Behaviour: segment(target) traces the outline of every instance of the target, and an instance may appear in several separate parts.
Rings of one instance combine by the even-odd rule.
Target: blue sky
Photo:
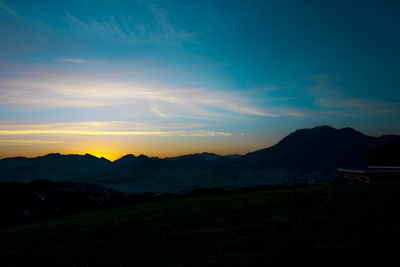
[[[399,4],[395,1],[120,1],[12,1],[0,0],[0,141],[1,157],[19,155],[37,155],[51,152],[80,153],[90,152],[115,158],[126,153],[143,153],[160,156],[207,151],[223,154],[244,153],[269,146],[296,129],[326,124],[336,127],[352,127],[371,135],[400,134],[400,96],[399,85],[400,35]]]

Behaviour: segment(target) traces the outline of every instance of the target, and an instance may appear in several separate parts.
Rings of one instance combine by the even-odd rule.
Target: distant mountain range
[[[363,155],[395,138],[394,134],[377,137],[368,136],[350,128],[336,129],[329,126],[320,126],[310,129],[297,130],[284,138],[274,146],[243,155],[220,156],[212,153],[199,153],[171,158],[151,158],[144,155],[137,156],[127,155],[113,162],[87,154],[83,155],[62,155],[57,153],[34,158],[17,157],[0,160],[0,181],[13,181],[26,182],[41,179],[46,179],[54,181],[85,182],[114,188],[121,191],[138,192],[179,192],[201,188],[220,187],[231,188],[258,185],[276,185],[290,182],[293,176],[297,177],[299,181],[304,183],[314,181],[328,182],[338,178],[336,168],[343,167],[364,167]]]

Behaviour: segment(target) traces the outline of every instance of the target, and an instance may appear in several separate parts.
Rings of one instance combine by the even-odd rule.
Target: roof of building
[[[382,173],[400,173],[400,168],[372,168],[358,169],[344,168],[340,168],[336,170],[342,173],[352,173],[363,174]]]

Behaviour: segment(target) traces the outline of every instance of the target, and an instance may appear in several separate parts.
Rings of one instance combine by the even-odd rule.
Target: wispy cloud
[[[12,8],[2,2],[0,2],[0,15],[1,13],[9,15],[16,18],[21,18],[21,16],[16,13]]]
[[[161,36],[159,36],[171,41],[179,40],[196,43],[198,42],[193,38],[197,35],[201,33],[198,32],[194,33],[185,31],[181,29],[178,29],[173,25],[168,17],[168,12],[164,9],[157,5],[149,3],[147,3],[149,8],[154,16],[156,23],[159,29],[161,29]]]
[[[153,106],[150,107],[151,111],[157,115],[158,115],[163,118],[168,119],[169,117],[160,111],[157,107]]]
[[[276,110],[267,111],[264,107],[257,107],[253,99],[244,93],[225,91],[212,91],[200,88],[165,88],[161,86],[145,84],[141,85],[130,82],[94,79],[63,76],[59,77],[38,76],[40,77],[25,77],[16,79],[6,78],[0,78],[0,105],[16,105],[36,107],[40,109],[48,107],[92,107],[130,105],[138,107],[164,118],[198,115],[217,109],[221,113],[231,112],[244,115],[267,117],[274,117],[291,114],[286,111]]]
[[[168,13],[164,8],[154,4],[145,2],[143,4],[147,7],[149,14],[152,18],[145,21],[141,21],[131,15],[127,15],[111,16],[106,19],[91,18],[83,20],[72,14],[69,11],[65,11],[66,17],[71,30],[76,33],[83,33],[91,35],[91,36],[106,39],[117,39],[121,42],[125,43],[140,44],[173,45],[178,44],[181,42],[188,42],[197,43],[195,36],[201,33],[197,32],[189,32],[178,28],[169,20]]]
[[[132,121],[77,121],[67,122],[29,123],[25,123],[17,124],[4,121],[0,123],[0,130],[13,130],[17,131],[22,130],[39,130],[37,131],[45,130],[58,130],[63,131],[63,130],[86,131],[138,131],[142,130],[149,131],[160,131],[197,129],[198,130],[205,126],[197,123],[170,123],[166,124],[162,123],[138,122]]]
[[[303,113],[295,111],[286,111],[284,114],[288,116],[296,117],[299,118],[303,118],[307,116],[305,113]]]
[[[0,139],[0,144],[3,145],[20,145],[22,146],[29,145],[54,144],[61,144],[66,142],[59,140],[46,140],[28,139]]]
[[[148,123],[138,123],[127,121],[113,121],[107,122],[103,121],[85,121],[83,122],[46,123],[26,124],[0,124],[0,136],[39,135],[39,136],[48,135],[82,135],[105,136],[121,136],[138,135],[173,136],[196,136],[200,137],[215,136],[231,136],[232,133],[220,131],[212,131],[187,127],[200,126],[187,124],[161,126]],[[7,143],[7,139],[1,139],[3,143]],[[34,140],[33,142],[42,142],[39,140]]]
[[[313,84],[305,87],[307,94],[313,98],[315,106],[325,109],[331,109],[340,111],[342,114],[346,112],[375,113],[375,114],[384,113],[399,113],[399,103],[393,103],[393,102],[352,96],[344,93],[340,86],[336,85],[341,79],[328,74],[313,76],[306,79]]]
[[[62,62],[73,63],[82,64],[86,64],[87,62],[88,61],[83,59],[77,58],[59,58],[58,60]]]
[[[343,99],[339,99],[337,102],[338,105],[342,107],[358,108],[370,110],[372,111],[380,108],[383,106],[383,102],[378,100],[371,100],[359,98],[350,97]]]

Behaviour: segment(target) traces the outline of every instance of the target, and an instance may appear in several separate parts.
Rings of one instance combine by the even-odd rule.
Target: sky
[[[15,156],[37,156],[55,152],[66,154],[89,154],[114,160],[128,153],[164,157],[207,151],[219,154],[243,154],[270,146],[297,129],[328,125],[338,128],[351,127],[369,135],[400,134],[400,36],[400,1],[286,1],[223,1],[217,0],[189,1],[183,0],[81,1],[0,0],[0,158]]]

